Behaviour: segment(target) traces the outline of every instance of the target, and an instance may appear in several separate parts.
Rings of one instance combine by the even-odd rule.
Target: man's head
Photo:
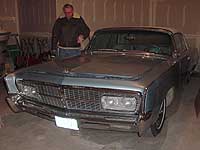
[[[74,10],[73,6],[70,4],[65,4],[63,7],[63,11],[65,15],[65,17],[69,18],[68,19],[72,18],[73,14],[73,10]]]

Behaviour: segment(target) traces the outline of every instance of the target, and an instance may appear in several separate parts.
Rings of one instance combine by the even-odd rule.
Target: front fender
[[[162,102],[165,98],[168,91],[172,86],[176,86],[176,81],[177,78],[175,77],[176,73],[176,67],[174,66],[162,74],[147,87],[149,88],[146,88],[144,101],[143,104],[144,107],[143,108],[139,126],[139,130],[141,134],[143,132],[147,129],[155,122],[158,117],[160,106]]]

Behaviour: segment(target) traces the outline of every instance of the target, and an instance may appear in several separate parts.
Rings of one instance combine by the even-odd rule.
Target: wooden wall
[[[15,0],[1,0],[0,3],[0,28],[4,28],[2,29],[7,30],[13,32],[17,32],[18,30],[18,26],[17,9],[17,1]]]
[[[57,14],[55,13],[56,7],[56,1],[54,0],[19,0],[18,6],[19,8],[19,20],[20,32],[51,32],[51,29],[56,17],[55,15]]]
[[[149,1],[145,0],[56,0],[56,13],[57,17],[61,15],[62,15],[62,6],[66,3],[71,3],[74,5],[75,11],[79,13],[83,17],[90,27],[92,31],[102,27],[121,26],[143,25],[148,25],[149,23]]]
[[[199,11],[200,1],[198,0],[56,0],[56,15],[57,17],[62,14],[62,6],[66,3],[70,3],[74,5],[76,11],[83,16],[92,29],[95,30],[103,26],[136,26],[140,25],[141,26],[145,25],[156,26],[163,26],[172,27],[184,32],[188,34],[196,34],[200,32],[200,26],[199,28],[200,21],[199,17],[200,9]]]
[[[95,30],[102,27],[115,26],[141,26],[145,25],[156,26],[162,26],[173,27],[187,34],[198,35],[200,34],[200,21],[199,17],[200,9],[199,11],[200,1],[198,0],[132,0],[1,0],[0,19],[0,25],[12,31],[17,31],[18,23],[21,32],[51,32],[52,25],[55,21],[56,17],[62,15],[62,6],[66,3],[71,3],[75,6],[75,11],[84,17],[86,21],[92,30]],[[17,15],[19,11],[19,20]]]

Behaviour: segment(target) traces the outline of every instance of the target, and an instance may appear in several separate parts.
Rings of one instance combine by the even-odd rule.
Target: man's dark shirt
[[[90,32],[90,30],[89,28],[84,21],[82,17],[78,18],[76,18],[72,17],[72,18],[68,20],[65,16],[64,18],[58,18],[55,23],[53,28],[52,37],[52,50],[54,50],[57,48],[57,44],[59,41],[59,45],[65,47],[78,47],[81,45],[77,43],[77,39],[79,35],[83,35],[84,37],[84,39],[88,37]]]

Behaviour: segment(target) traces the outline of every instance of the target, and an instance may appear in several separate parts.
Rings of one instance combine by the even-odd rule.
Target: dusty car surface
[[[9,95],[7,99],[8,103],[15,112],[24,111],[55,121],[58,127],[63,127],[74,130],[78,130],[81,128],[92,128],[113,130],[132,131],[136,132],[141,135],[150,128],[153,136],[159,135],[165,120],[167,106],[171,104],[174,99],[177,87],[184,81],[188,80],[197,63],[198,58],[197,51],[190,49],[183,34],[176,31],[164,28],[142,27],[121,27],[119,28],[108,28],[97,30],[94,34],[89,44],[83,53],[79,56],[56,60],[51,62],[30,67],[8,75],[5,79]]]

